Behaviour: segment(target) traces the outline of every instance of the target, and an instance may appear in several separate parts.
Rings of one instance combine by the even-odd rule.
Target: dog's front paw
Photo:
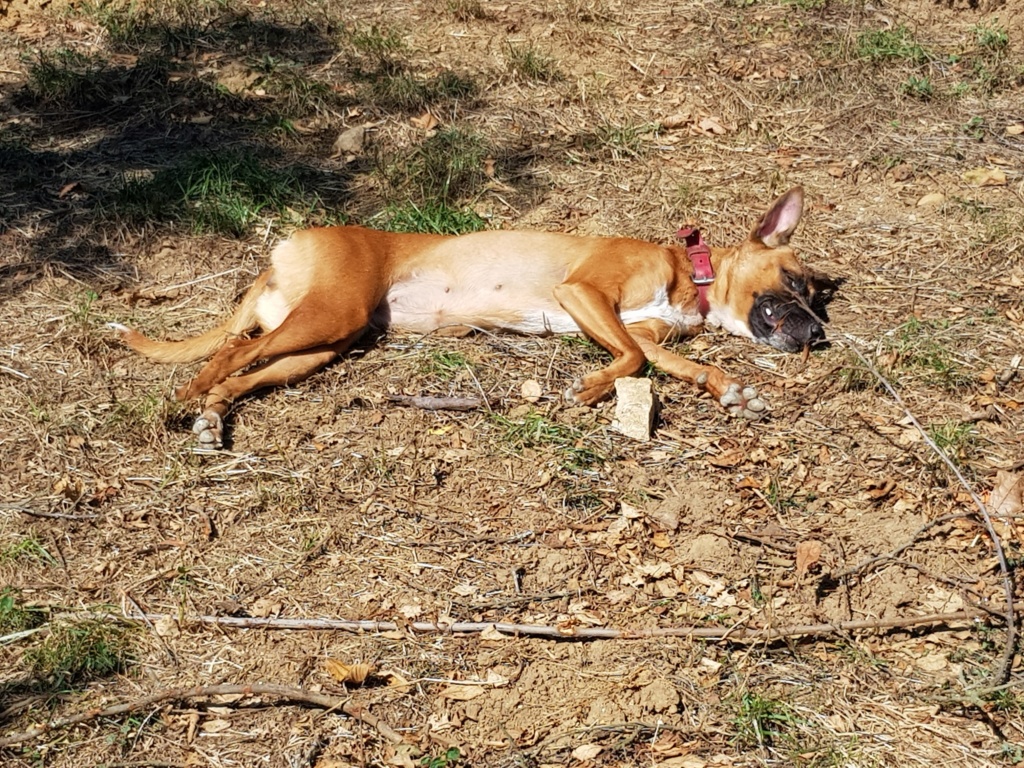
[[[593,406],[606,397],[611,392],[611,386],[605,382],[592,383],[588,382],[589,376],[574,380],[570,387],[566,390],[565,395],[566,400],[582,405]]]
[[[731,382],[719,399],[720,403],[731,415],[741,417],[751,421],[756,421],[762,418],[768,410],[765,402],[759,398],[756,389],[751,386],[744,387],[737,382]]]
[[[198,437],[199,447],[203,449],[220,449],[223,444],[223,421],[220,415],[215,411],[208,409],[197,418],[193,426],[193,431]]]

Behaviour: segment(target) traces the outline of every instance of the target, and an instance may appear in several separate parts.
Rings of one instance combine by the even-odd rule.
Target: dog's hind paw
[[[767,411],[767,404],[758,397],[756,389],[750,386],[742,387],[739,383],[733,382],[727,388],[725,392],[720,398],[720,403],[731,415],[741,417],[751,421],[756,421],[762,418]]]
[[[223,444],[223,421],[220,415],[212,410],[207,410],[197,418],[193,426],[193,431],[198,437],[199,447],[203,449],[220,449]]]

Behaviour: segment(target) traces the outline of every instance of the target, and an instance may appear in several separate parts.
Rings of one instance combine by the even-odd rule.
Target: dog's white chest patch
[[[670,302],[667,289],[663,287],[656,291],[650,302],[642,307],[622,311],[620,315],[624,324],[628,325],[632,323],[648,320],[660,320],[678,331],[702,325],[703,320],[696,308],[689,312],[685,312]]]

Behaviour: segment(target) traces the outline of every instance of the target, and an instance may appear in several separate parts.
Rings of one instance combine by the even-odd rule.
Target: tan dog
[[[608,395],[616,378],[636,374],[647,360],[673,376],[702,386],[733,414],[756,420],[766,409],[753,387],[745,387],[715,366],[698,364],[664,349],[661,343],[697,332],[707,323],[786,351],[799,351],[825,339],[817,308],[837,283],[804,267],[787,243],[803,212],[803,190],[797,187],[777,199],[742,244],[726,248],[664,246],[625,238],[578,237],[546,232],[487,231],[455,237],[378,232],[353,226],[302,230],[274,249],[271,266],[258,277],[233,316],[222,325],[195,338],[176,342],[155,342],[120,324],[112,324],[127,345],[153,360],[180,364],[212,357],[191,382],[175,391],[179,401],[206,396],[195,430],[204,448],[222,445],[223,419],[232,401],[259,388],[292,384],[309,376],[349,348],[368,328],[396,328],[424,333],[451,326],[534,334],[582,332],[613,354],[612,363],[575,381],[566,395],[589,406]],[[704,269],[713,268],[713,276],[703,273],[697,261],[703,248]]]

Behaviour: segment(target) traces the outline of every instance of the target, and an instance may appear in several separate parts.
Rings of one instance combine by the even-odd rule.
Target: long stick
[[[824,635],[859,630],[900,628],[928,624],[941,624],[987,617],[995,613],[1005,616],[1005,606],[994,606],[989,610],[978,608],[951,612],[885,619],[867,619],[828,623],[791,625],[777,628],[665,627],[636,629],[518,624],[501,622],[454,622],[448,625],[429,622],[412,622],[405,624],[387,621],[332,619],[305,619],[217,616],[196,616],[185,620],[210,625],[300,631],[342,631],[354,633],[408,631],[423,633],[469,634],[492,630],[511,636],[524,635],[568,640],[581,639],[616,639],[629,640],[665,637],[684,637],[741,642],[755,641],[759,642],[801,635]],[[156,621],[178,620],[177,616],[150,614],[117,616],[109,613],[105,618]]]
[[[934,441],[906,405],[893,386],[880,372],[877,368],[860,350],[852,338],[848,337],[849,347],[873,376],[881,383],[922,437],[926,443],[951,471],[977,507],[996,554],[1000,570],[1006,601],[1005,612],[1005,622],[1007,626],[1006,643],[999,671],[995,677],[1001,685],[1009,681],[1016,650],[1017,629],[1013,598],[1014,594],[1013,580],[1002,545],[987,507],[964,476],[958,467]]]
[[[403,737],[382,720],[350,701],[341,701],[330,696],[295,687],[275,684],[255,684],[249,685],[224,684],[220,685],[165,689],[136,700],[101,709],[93,709],[71,716],[54,720],[26,731],[9,734],[0,738],[0,748],[6,747],[33,739],[50,731],[66,728],[100,718],[111,717],[144,709],[163,702],[227,695],[258,696],[273,696],[306,703],[327,709],[339,709],[352,718],[357,719],[374,728],[389,741],[396,744],[403,742]]]

